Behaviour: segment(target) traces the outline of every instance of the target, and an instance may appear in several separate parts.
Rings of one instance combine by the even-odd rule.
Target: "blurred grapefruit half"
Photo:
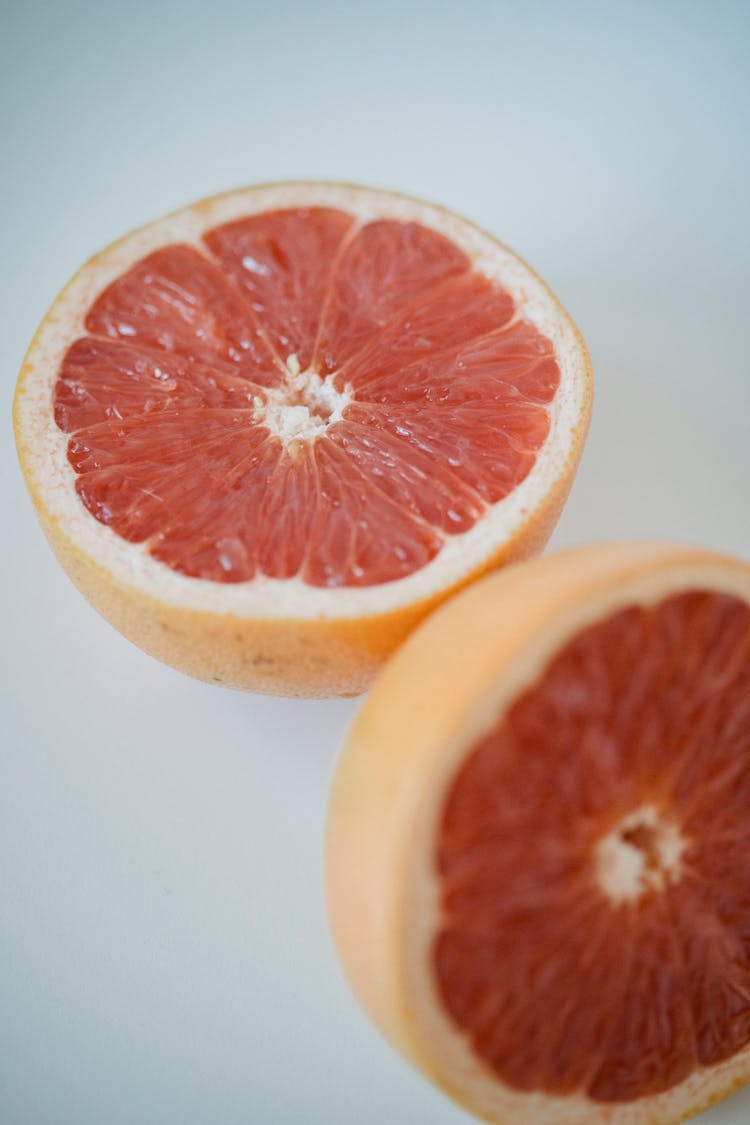
[[[15,425],[21,465],[42,526],[61,564],[91,603],[128,638],[168,664],[207,680],[255,690],[302,695],[354,694],[366,688],[383,660],[431,607],[484,571],[538,551],[552,530],[575,472],[590,413],[590,365],[581,336],[548,288],[517,257],[481,229],[437,206],[385,191],[328,183],[286,183],[249,188],[196,203],[129,235],[88,261],[59,295],[40,326],[23,364],[15,399]]]
[[[335,777],[328,826],[327,879],[332,926],[345,969],[362,1002],[393,1043],[474,1114],[501,1125],[674,1125],[731,1092],[750,1078],[750,566],[728,558],[668,545],[614,543],[537,559],[487,577],[440,609],[404,643],[377,681],[351,732]]]

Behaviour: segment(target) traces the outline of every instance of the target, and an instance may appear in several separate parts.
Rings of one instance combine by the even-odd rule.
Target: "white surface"
[[[195,197],[245,182],[288,176],[329,176],[374,182],[430,196],[472,216],[523,254],[557,290],[589,340],[597,379],[594,422],[579,478],[555,539],[558,545],[611,536],[670,536],[750,556],[750,385],[747,346],[750,169],[747,155],[749,11],[744,3],[629,5],[382,3],[374,6],[225,3],[27,3],[0,8],[0,104],[2,115],[2,371],[6,423],[0,470],[4,514],[0,832],[0,1118],[4,1125],[293,1125],[380,1125],[383,1121],[453,1125],[469,1120],[390,1052],[363,1018],[341,981],[328,941],[320,889],[320,843],[328,778],[355,702],[301,703],[240,696],[189,681],[147,659],[98,619],[61,574],[41,537],[16,468],[8,420],[12,385],[26,344],[50,299],[84,257],[127,229]],[[750,1116],[750,1094],[740,1094],[700,1121],[740,1125]]]

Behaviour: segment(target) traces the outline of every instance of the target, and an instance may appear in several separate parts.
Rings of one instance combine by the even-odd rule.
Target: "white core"
[[[333,385],[333,374],[323,378],[314,370],[301,371],[297,355],[291,354],[286,361],[288,376],[285,382],[264,392],[265,397],[256,396],[254,400],[256,420],[260,421],[286,445],[294,441],[312,440],[326,431],[329,426],[342,419],[344,409],[351,400],[351,396],[347,391],[341,392]]]
[[[682,873],[681,858],[687,844],[676,827],[664,819],[653,806],[644,806],[626,817],[613,830],[600,840],[597,846],[597,875],[600,887],[611,900],[618,904],[636,899],[648,891],[662,889],[669,883],[678,883]]]

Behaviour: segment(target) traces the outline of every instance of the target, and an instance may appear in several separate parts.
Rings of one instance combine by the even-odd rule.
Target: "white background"
[[[2,387],[5,405],[0,482],[3,491],[0,833],[0,1121],[5,1125],[346,1125],[390,1122],[453,1125],[469,1120],[387,1049],[351,1000],[331,953],[321,897],[321,838],[328,778],[356,702],[304,703],[245,696],[192,682],[142,655],[95,616],[58,569],[37,527],[15,462],[10,425],[11,389],[26,345],[51,298],[86,256],[130,228],[196,197],[248,182],[285,177],[339,177],[399,188],[436,199],[478,220],[523,254],[557,290],[590,343],[597,381],[594,421],[580,475],[554,541],[559,545],[609,537],[669,536],[750,556],[750,379],[748,345],[750,7],[744,3],[450,4],[387,0],[366,6],[276,3],[6,2],[0,4]],[[714,1125],[747,1122],[750,1096],[742,1094],[704,1117]]]

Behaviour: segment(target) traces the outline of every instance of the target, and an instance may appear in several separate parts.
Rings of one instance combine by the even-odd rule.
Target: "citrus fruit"
[[[668,1125],[696,1113],[750,1078],[750,566],[717,555],[668,545],[620,544],[575,550],[524,563],[487,577],[442,607],[405,642],[381,675],[356,720],[335,776],[328,826],[327,885],[333,931],[346,971],[363,1004],[395,1045],[477,1116],[508,1125]]]
[[[131,234],[90,260],[59,295],[44,319],[26,356],[16,392],[15,421],[21,464],[42,525],[62,565],[92,604],[130,639],[169,664],[206,679],[252,689],[302,695],[351,694],[364,689],[386,655],[434,604],[484,570],[538,550],[552,529],[574,473],[589,416],[590,370],[584,343],[553,295],[517,257],[475,226],[433,205],[384,191],[321,182],[253,187],[197,203]]]

